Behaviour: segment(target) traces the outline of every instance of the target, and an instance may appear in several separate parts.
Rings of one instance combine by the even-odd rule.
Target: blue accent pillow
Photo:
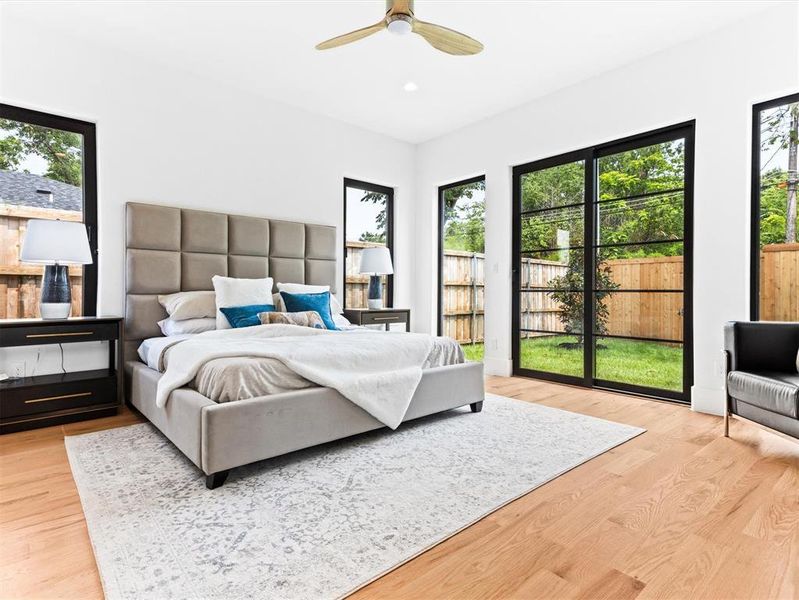
[[[243,327],[256,326],[261,324],[257,314],[264,312],[271,312],[275,311],[274,305],[268,304],[262,304],[258,305],[253,305],[234,307],[229,307],[219,308],[233,328],[239,328]]]
[[[330,293],[326,291],[327,292],[303,294],[292,294],[285,292],[280,292],[282,298],[288,312],[316,311],[321,317],[328,330],[338,330],[333,320],[330,309]]]

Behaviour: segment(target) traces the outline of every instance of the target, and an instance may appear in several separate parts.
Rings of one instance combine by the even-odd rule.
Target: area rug
[[[148,423],[66,438],[66,446],[83,507],[107,600],[134,598],[247,598],[284,599],[336,598],[346,595],[442,541],[513,500],[586,461],[642,433],[643,429],[494,395],[487,395],[482,413],[472,414],[467,407],[402,425],[397,431],[381,430],[233,470],[224,487],[208,491],[200,471]]]

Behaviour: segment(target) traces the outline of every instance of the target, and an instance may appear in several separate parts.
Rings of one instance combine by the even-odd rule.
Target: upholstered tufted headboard
[[[137,360],[136,349],[143,339],[162,335],[156,322],[168,316],[157,300],[158,295],[181,291],[212,290],[212,275],[248,278],[272,277],[275,282],[305,283],[330,286],[332,292],[336,292],[336,231],[334,227],[138,203],[128,203],[126,207],[126,265],[125,360]]]

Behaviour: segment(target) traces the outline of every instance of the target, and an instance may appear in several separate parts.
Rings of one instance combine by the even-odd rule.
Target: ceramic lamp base
[[[383,308],[382,291],[382,283],[379,275],[371,275],[370,278],[368,290],[368,299],[367,304],[369,309],[378,309]]]
[[[40,305],[40,314],[43,319],[65,319],[70,316],[71,308],[71,289],[66,265],[46,265],[42,282],[42,291]]]

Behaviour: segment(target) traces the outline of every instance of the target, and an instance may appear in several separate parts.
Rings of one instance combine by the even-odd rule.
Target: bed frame
[[[328,286],[336,293],[336,227],[129,202],[126,207],[126,274],[125,339],[124,343],[126,398],[206,475],[206,485],[210,490],[223,484],[231,468],[381,428],[383,424],[330,388],[318,387],[227,403],[217,403],[186,386],[173,392],[165,408],[155,407],[155,391],[161,374],[141,362],[136,352],[141,340],[162,335],[156,323],[167,316],[157,299],[158,294],[212,289],[212,275],[251,278],[273,277],[274,282],[284,281]],[[480,412],[484,398],[483,364],[466,363],[425,370],[405,417],[406,421],[470,404],[473,412]]]

